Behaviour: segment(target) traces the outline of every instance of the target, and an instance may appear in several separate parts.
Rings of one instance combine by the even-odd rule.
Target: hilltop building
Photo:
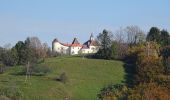
[[[97,50],[98,52],[100,46],[99,45],[99,44],[94,38],[92,34],[91,33],[90,39],[83,44],[81,44],[79,43],[77,38],[74,38],[72,43],[70,44],[66,43],[62,43],[57,40],[59,39],[54,39],[52,43],[52,48],[53,52],[56,52],[62,54],[71,55],[82,54],[97,53]]]

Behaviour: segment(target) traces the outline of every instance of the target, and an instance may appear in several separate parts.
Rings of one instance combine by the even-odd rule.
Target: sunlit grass
[[[112,83],[117,84],[115,83],[120,83],[125,80],[124,79],[125,72],[124,71],[123,64],[121,61],[107,60],[93,59],[89,59],[78,57],[60,57],[56,58],[52,58],[46,59],[44,63],[41,64],[47,66],[51,68],[52,72],[45,76],[31,76],[31,79],[26,82],[28,83],[24,83],[25,78],[24,74],[23,76],[19,75],[13,75],[21,71],[20,68],[23,66],[18,66],[11,68],[3,74],[0,75],[0,85],[10,86],[13,85],[19,87],[19,88],[23,93],[23,100],[62,100],[66,98],[70,98],[72,100],[94,100],[98,99],[97,95],[102,87],[108,84]],[[65,72],[68,78],[68,82],[65,84],[61,82],[54,80],[63,72]]]

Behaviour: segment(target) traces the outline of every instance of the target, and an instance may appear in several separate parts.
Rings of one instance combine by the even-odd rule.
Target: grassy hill
[[[44,63],[42,63],[42,65],[49,66],[52,70],[52,72],[45,76],[31,76],[31,78],[26,85],[24,82],[25,78],[25,76],[19,75],[14,75],[18,73],[19,73],[22,66],[13,67],[3,74],[0,75],[0,85],[7,86],[15,86],[19,88],[23,93],[23,100],[62,100],[65,98],[69,98],[72,100],[98,100],[97,95],[100,91],[101,88],[106,85],[112,83],[117,84],[115,83],[120,83],[125,80],[124,79],[125,71],[124,73],[123,63],[120,61],[92,59],[89,59],[77,57],[60,57],[56,58],[52,58],[46,59]],[[61,82],[54,80],[54,78],[59,77],[59,75],[63,72],[65,72],[68,78],[68,82],[65,84]]]

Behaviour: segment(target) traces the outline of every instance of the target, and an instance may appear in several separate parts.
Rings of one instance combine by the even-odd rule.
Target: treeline
[[[128,26],[125,28],[121,28],[115,31],[114,33],[110,31],[104,29],[102,33],[99,33],[98,37],[97,35],[97,39],[99,43],[101,46],[101,47],[97,54],[94,55],[95,58],[110,59],[124,59],[128,52],[127,52],[129,47],[130,47],[137,44],[145,42],[146,38],[145,33],[137,26]]]
[[[28,62],[33,63],[37,63],[45,60],[46,57],[50,57],[52,54],[51,50],[48,46],[47,43],[41,43],[41,42],[38,37],[29,37],[24,41],[19,41],[11,48],[6,48],[0,47],[0,67],[1,73],[3,72],[6,66],[24,65],[26,65]]]
[[[125,37],[127,41],[119,42],[117,40],[113,40],[112,43],[107,50],[113,51],[109,53],[113,57],[117,56],[122,58],[123,57],[124,63],[125,61],[125,66],[124,66],[127,73],[126,77],[126,81],[125,84],[111,84],[103,88],[99,94],[98,95],[99,98],[103,100],[125,99],[140,100],[169,100],[170,98],[170,75],[169,77],[170,71],[170,65],[169,67],[170,61],[169,59],[170,55],[170,36],[168,31],[164,29],[162,30],[156,27],[152,27],[146,36],[142,35],[135,31],[135,32],[130,29],[128,32],[130,31],[129,37]],[[115,50],[121,50],[119,46],[121,45],[126,45],[123,56],[121,56],[119,56],[118,52]],[[104,48],[102,45],[101,51],[105,52],[104,51]],[[117,43],[121,43],[119,44],[117,48]],[[97,52],[101,54],[103,53]],[[116,43],[116,45],[113,44]]]

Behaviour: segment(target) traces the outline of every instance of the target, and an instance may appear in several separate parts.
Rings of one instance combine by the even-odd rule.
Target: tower
[[[90,40],[91,41],[93,41],[94,40],[93,33],[91,33]]]

